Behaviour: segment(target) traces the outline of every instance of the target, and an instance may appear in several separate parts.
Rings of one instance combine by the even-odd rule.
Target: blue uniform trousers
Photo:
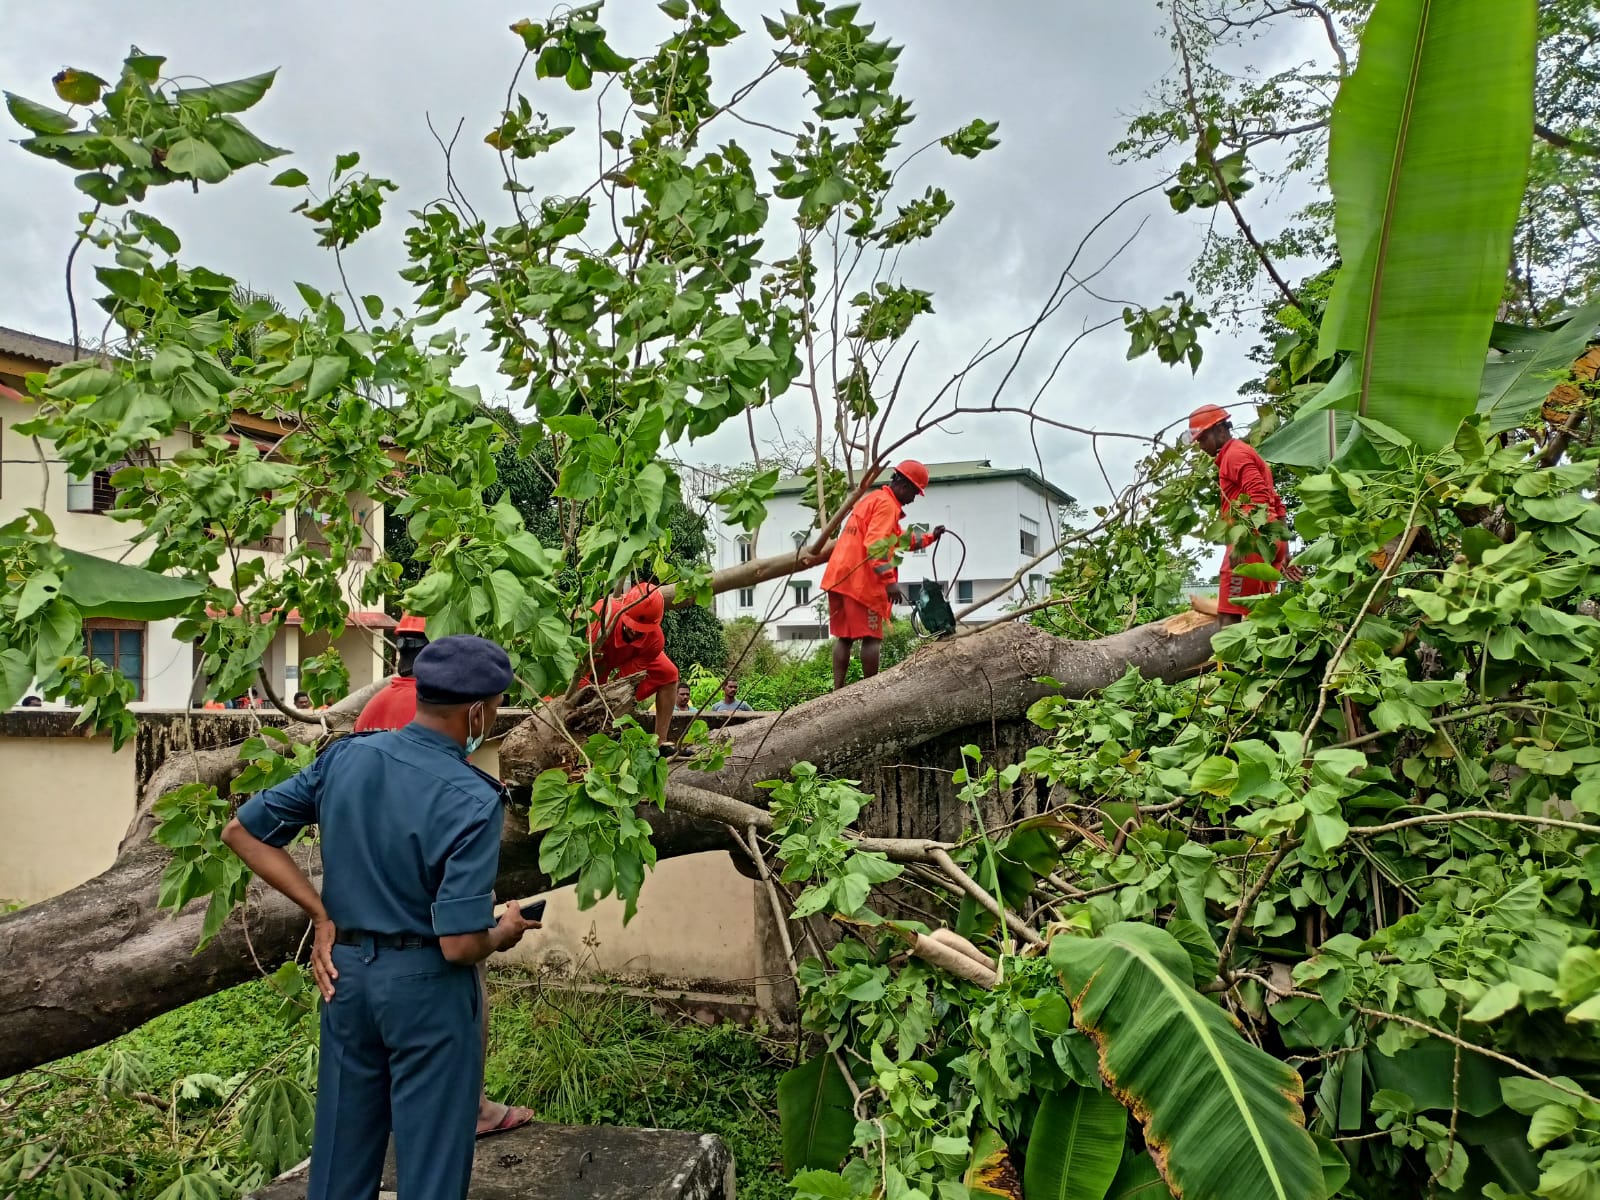
[[[319,1077],[308,1200],[372,1200],[378,1193],[384,1157],[392,1128],[396,1149],[400,1200],[464,1200],[470,1179],[483,1066],[480,1031],[484,1012],[475,968],[449,963],[436,947],[382,951],[367,941],[358,946],[335,945],[332,952],[338,974],[334,999],[322,1007]]]

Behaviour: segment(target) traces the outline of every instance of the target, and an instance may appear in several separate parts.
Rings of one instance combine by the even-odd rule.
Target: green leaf
[[[63,548],[61,552],[66,567],[61,586],[62,594],[77,607],[81,616],[146,621],[170,618],[186,612],[204,592],[204,585],[190,580],[173,578],[141,568]]]
[[[1190,786],[1192,790],[1225,797],[1231,793],[1237,785],[1239,776],[1238,765],[1232,760],[1220,755],[1213,755],[1201,762],[1191,775]]]
[[[1484,432],[1489,435],[1521,426],[1551,391],[1551,372],[1566,372],[1600,326],[1600,299],[1573,313],[1559,329],[1538,331],[1532,346],[1510,350],[1487,363],[1483,369],[1476,411],[1485,416]]]
[[[302,171],[296,168],[291,168],[281,172],[270,181],[270,186],[285,187],[298,187],[306,185],[309,181],[308,176]]]
[[[0,650],[0,713],[15,706],[24,696],[34,676],[33,658],[20,649],[12,647]]]
[[[119,1200],[125,1194],[122,1188],[122,1181],[102,1169],[77,1163],[70,1163],[57,1171],[51,1172],[48,1178],[52,1187],[51,1200]]]
[[[1464,1015],[1464,1020],[1476,1022],[1487,1022],[1495,1020],[1517,1006],[1521,999],[1521,991],[1517,984],[1507,981],[1502,981],[1489,988],[1484,994]]]
[[[660,0],[657,6],[664,14],[676,20],[683,20],[688,16],[689,8],[687,0]]]
[[[777,1093],[782,1139],[783,1168],[786,1176],[804,1168],[835,1170],[852,1145],[855,1123],[852,1094],[833,1054],[824,1052],[787,1072],[779,1080]]]
[[[237,1189],[232,1186],[226,1177],[213,1170],[204,1169],[196,1171],[186,1171],[157,1196],[155,1200],[229,1200],[237,1194]]]
[[[253,1156],[272,1176],[303,1160],[309,1154],[313,1119],[313,1103],[310,1095],[296,1080],[284,1075],[272,1075],[255,1086],[245,1104],[241,1116],[241,1129]]]
[[[1535,1149],[1542,1148],[1551,1142],[1572,1132],[1578,1125],[1578,1115],[1572,1108],[1558,1104],[1550,1104],[1539,1107],[1531,1117],[1527,1135],[1528,1146]]]
[[[314,360],[303,399],[308,402],[319,399],[333,390],[348,373],[350,365],[348,359],[341,356],[319,356]]]
[[[1247,1041],[1215,1002],[1195,992],[1190,958],[1178,942],[1159,928],[1121,921],[1094,938],[1059,936],[1051,942],[1050,957],[1074,1003],[1074,1024],[1099,1047],[1101,1075],[1144,1123],[1146,1142],[1155,1150],[1169,1184],[1188,1200],[1231,1200],[1244,1196],[1266,1200],[1297,1200],[1322,1196],[1322,1174],[1317,1147],[1303,1127],[1301,1113],[1302,1084],[1296,1072]]]
[[[10,92],[5,92],[6,106],[13,119],[33,133],[44,135],[59,135],[73,130],[78,123],[69,115],[42,105]]]
[[[210,183],[217,183],[227,178],[232,170],[223,155],[212,145],[195,137],[185,137],[177,140],[170,149],[164,162],[167,169],[177,175],[190,177]]]
[[[1071,1084],[1063,1091],[1044,1096],[1030,1137],[1025,1165],[1024,1190],[1027,1200],[1104,1200],[1121,1163],[1128,1114],[1112,1093]]]
[[[1005,1200],[1021,1200],[1017,1189],[1020,1184],[1007,1142],[999,1132],[989,1127],[984,1127],[977,1134],[970,1147],[970,1158],[962,1178],[962,1185],[970,1197],[1001,1197]],[[936,1139],[934,1152],[939,1153],[938,1142],[942,1140],[952,1141],[951,1151],[964,1155],[968,1154],[967,1139]]]
[[[1172,1194],[1154,1163],[1147,1154],[1142,1153],[1124,1159],[1106,1195],[1106,1200],[1170,1200]]]
[[[63,68],[52,80],[54,90],[59,98],[73,105],[90,105],[98,101],[103,90],[107,85],[105,80],[92,73],[72,68]]]
[[[274,81],[276,70],[220,84],[178,90],[177,100],[203,103],[214,113],[236,113],[249,109],[261,100]]]
[[[1529,164],[1536,30],[1535,0],[1384,0],[1375,6],[1362,35],[1357,68],[1341,87],[1331,117],[1329,169],[1341,266],[1327,307],[1319,347],[1324,357],[1343,349],[1361,356],[1356,411],[1390,425],[1426,452],[1448,445],[1460,421],[1476,408],[1490,329],[1504,290],[1506,265]],[[1427,369],[1418,369],[1420,347],[1426,347]]]

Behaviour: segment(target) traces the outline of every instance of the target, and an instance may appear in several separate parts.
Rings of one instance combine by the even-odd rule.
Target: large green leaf
[[[1361,356],[1357,411],[1399,430],[1426,452],[1448,444],[1461,420],[1475,409],[1491,325],[1503,290],[1514,224],[1526,180],[1531,143],[1536,0],[1379,0],[1363,32],[1358,68],[1340,88],[1331,121],[1329,176],[1336,203],[1336,233],[1342,263],[1321,328],[1320,352],[1351,351]]]
[[[1066,1090],[1044,1096],[1029,1141],[1024,1174],[1025,1200],[1105,1200],[1122,1158],[1128,1112],[1111,1092],[1069,1084]]]
[[[244,1106],[241,1116],[241,1128],[252,1155],[271,1175],[276,1175],[304,1159],[310,1150],[314,1113],[312,1097],[300,1083],[286,1075],[273,1075],[255,1086]]]
[[[1552,385],[1550,373],[1566,371],[1594,336],[1600,324],[1600,299],[1573,313],[1559,329],[1526,331],[1530,339],[1486,364],[1483,370],[1477,411],[1486,416],[1485,433],[1497,433],[1521,425],[1550,392]]]
[[[1124,1159],[1108,1191],[1106,1200],[1171,1200],[1172,1194],[1153,1161],[1145,1154],[1138,1154]]]
[[[822,1053],[785,1073],[778,1083],[778,1104],[782,1136],[782,1155],[785,1177],[805,1168],[836,1170],[852,1144],[855,1124],[852,1095],[833,1054]]]
[[[1325,1191],[1317,1147],[1303,1126],[1301,1080],[1288,1066],[1246,1041],[1220,1007],[1196,991],[1189,955],[1173,937],[1155,926],[1123,921],[1108,927],[1098,938],[1056,937],[1049,952],[1073,1003],[1075,1025],[1098,1043],[1102,1078],[1144,1124],[1145,1138],[1173,1191],[1188,1200],[1320,1200]]]
[[[81,616],[146,621],[174,617],[188,610],[203,593],[203,585],[189,580],[174,578],[141,568],[62,548],[61,553],[66,562],[61,591],[77,607]]]
[[[1321,470],[1336,458],[1341,448],[1353,437],[1358,436],[1355,422],[1358,384],[1357,356],[1350,356],[1320,391],[1297,410],[1293,418],[1262,441],[1258,449],[1264,458],[1275,464],[1297,466]]]

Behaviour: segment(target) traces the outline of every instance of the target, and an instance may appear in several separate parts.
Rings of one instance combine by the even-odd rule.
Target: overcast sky
[[[443,192],[443,163],[426,122],[447,131],[465,120],[456,173],[486,216],[504,204],[497,159],[480,139],[495,123],[522,46],[506,27],[517,18],[544,14],[498,1],[229,4],[176,0],[124,4],[90,0],[5,0],[0,86],[52,104],[50,75],[69,64],[113,79],[130,44],[167,56],[167,72],[219,81],[279,67],[277,85],[244,120],[261,137],[294,153],[199,193],[169,187],[150,206],[184,238],[183,255],[290,301],[295,280],[335,287],[333,260],[314,246],[310,223],[288,211],[299,197],[266,182],[291,163],[320,181],[336,153],[357,148],[367,168],[400,184],[384,227],[347,258],[353,288],[408,303],[410,287],[398,279],[405,212]],[[913,147],[978,117],[1000,122],[1000,148],[972,161],[929,152],[907,174],[907,196],[934,182],[948,190],[956,209],[935,237],[901,258],[901,280],[933,292],[936,312],[913,327],[920,346],[907,379],[906,396],[927,396],[984,343],[1028,323],[1082,236],[1116,201],[1161,177],[1154,164],[1114,165],[1108,155],[1143,96],[1172,66],[1154,0],[1039,3],[1035,0],[866,0],[862,11],[905,48],[897,88],[912,98],[919,120],[904,140]],[[1125,363],[1126,336],[1117,325],[1080,343],[1046,392],[1041,408],[1058,419],[1108,431],[1154,432],[1204,401],[1227,401],[1253,372],[1243,355],[1252,338],[1213,332],[1198,376],[1147,359]],[[69,336],[61,267],[83,202],[68,170],[7,145],[0,189],[0,323],[59,338]],[[1126,209],[1088,248],[1079,266],[1096,266],[1147,218],[1143,233],[1093,285],[1105,297],[1156,304],[1184,282],[1207,216],[1173,216],[1159,191]],[[926,460],[989,458],[998,466],[1036,465],[1027,429],[1019,418],[966,417],[920,439],[909,451]],[[556,122],[578,124],[584,160],[553,162],[534,182],[543,190],[576,190],[592,178],[594,95],[529,80],[530,99]],[[1041,430],[1037,444],[1048,476],[1090,504],[1108,495],[1084,436]],[[1041,336],[1007,396],[1025,405],[1058,352],[1082,326],[1119,310],[1086,298],[1069,304]],[[646,51],[670,26],[649,0],[611,0],[602,17],[621,53]],[[747,30],[716,95],[756,70],[771,46],[751,3],[728,5]],[[735,462],[750,458],[743,426],[676,452],[686,462]],[[800,107],[793,91],[759,97],[760,114],[793,127]],[[757,432],[764,442],[779,421],[808,426],[811,413],[790,403],[760,416]],[[1254,47],[1270,69],[1305,51],[1291,38]],[[1121,482],[1137,452],[1128,443],[1103,448],[1113,482]],[[491,363],[479,360],[466,373],[491,396],[498,391]],[[718,134],[759,144],[760,132],[732,125]]]

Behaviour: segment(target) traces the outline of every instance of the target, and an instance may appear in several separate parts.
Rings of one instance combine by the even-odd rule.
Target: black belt
[[[360,946],[369,941],[377,948],[387,950],[403,950],[439,947],[438,937],[410,934],[394,934],[378,933],[357,929],[339,929],[335,939],[337,944],[349,946]]]

